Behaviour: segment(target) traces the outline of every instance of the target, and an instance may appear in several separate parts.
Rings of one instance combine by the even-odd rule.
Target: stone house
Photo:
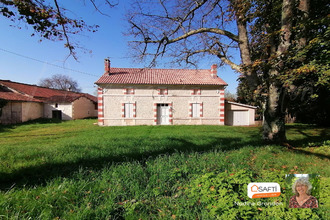
[[[91,95],[84,93],[77,93],[75,92],[51,89],[43,87],[4,80],[0,80],[0,100],[6,104],[1,109],[2,113],[0,119],[0,124],[10,124],[19,123],[39,118],[57,118],[63,120],[70,120],[97,116],[97,98]]]
[[[225,125],[225,106],[224,89],[227,83],[217,76],[217,65],[212,65],[210,69],[158,69],[136,68],[114,68],[110,66],[110,61],[105,58],[105,72],[96,83],[98,86],[98,124],[102,126],[148,125]]]

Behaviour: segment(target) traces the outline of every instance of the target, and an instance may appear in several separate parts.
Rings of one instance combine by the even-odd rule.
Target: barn
[[[39,118],[56,118],[62,120],[70,120],[97,116],[97,98],[89,94],[66,91],[53,89],[5,80],[0,80],[0,124],[11,124],[20,123]]]

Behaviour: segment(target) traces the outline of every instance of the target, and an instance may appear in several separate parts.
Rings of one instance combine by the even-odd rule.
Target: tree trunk
[[[237,12],[236,13],[236,20],[238,32],[238,44],[240,52],[241,59],[243,66],[247,66],[246,70],[242,71],[243,72],[244,72],[249,86],[251,90],[255,90],[257,86],[257,78],[256,74],[252,71],[251,70],[249,66],[252,64],[251,57],[247,28],[247,24],[245,16],[245,14],[241,14]],[[236,9],[236,11],[241,11],[238,9]]]
[[[277,50],[277,55],[278,63],[272,67],[272,68],[269,72],[268,93],[265,112],[264,111],[265,121],[263,127],[263,136],[264,140],[275,143],[284,143],[286,140],[285,128],[285,124],[286,94],[285,89],[282,84],[277,78],[283,72],[286,65],[286,55],[291,45],[292,29],[293,10],[294,2],[291,0],[283,0],[282,9],[281,30],[280,43]]]
[[[302,22],[304,22],[304,23],[308,20],[309,16],[309,0],[300,0],[299,3],[298,9],[303,13],[302,18]],[[302,30],[302,35],[300,39],[299,38],[299,43],[300,47],[303,47],[307,45],[307,40],[308,34],[306,29],[305,26],[304,26]]]
[[[266,102],[264,115],[263,134],[263,139],[268,142],[277,143],[283,143],[286,141],[285,126],[285,108],[286,104],[285,95],[285,91],[282,86],[274,81],[268,84],[268,96]],[[271,74],[278,74],[276,70],[272,70]]]
[[[239,44],[240,51],[241,53],[240,54],[242,62],[245,65],[250,65],[251,63],[251,58],[249,44],[247,32],[246,26],[246,22],[243,21],[238,18],[237,19],[238,35],[239,41],[238,46]]]

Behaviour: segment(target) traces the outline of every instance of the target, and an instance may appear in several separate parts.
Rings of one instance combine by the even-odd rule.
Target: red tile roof
[[[17,99],[14,98],[16,97],[10,98],[12,97],[5,94],[2,94],[4,99],[8,100],[17,100],[20,97],[25,97],[30,98],[31,101],[36,101],[49,102],[47,103],[54,102],[61,102],[63,103],[72,102],[77,99],[83,97],[85,97],[89,99],[94,102],[97,102],[97,98],[91,95],[84,93],[79,93],[68,91],[53,89],[26,84],[14,82],[7,80],[0,80],[0,85],[10,88],[15,91],[11,91],[17,98]],[[19,101],[27,101],[22,98],[23,99]]]
[[[25,101],[32,102],[41,102],[43,101],[34,98],[17,93],[16,93],[9,91],[2,91],[0,88],[0,99],[3,99],[13,101],[22,101],[27,102]]]
[[[150,84],[173,85],[221,85],[225,86],[228,84],[220,78],[211,76],[211,70],[207,69],[200,70],[192,69],[153,69],[125,68],[116,68],[110,67],[110,74],[106,73],[95,83],[98,84]]]

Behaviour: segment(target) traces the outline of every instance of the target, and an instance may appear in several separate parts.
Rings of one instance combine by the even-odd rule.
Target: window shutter
[[[128,118],[129,116],[129,103],[125,103],[125,118]]]
[[[200,117],[200,104],[198,103],[193,103],[192,106],[192,117],[197,118],[195,117]]]
[[[125,103],[125,118],[133,118],[133,104],[131,103]]]

